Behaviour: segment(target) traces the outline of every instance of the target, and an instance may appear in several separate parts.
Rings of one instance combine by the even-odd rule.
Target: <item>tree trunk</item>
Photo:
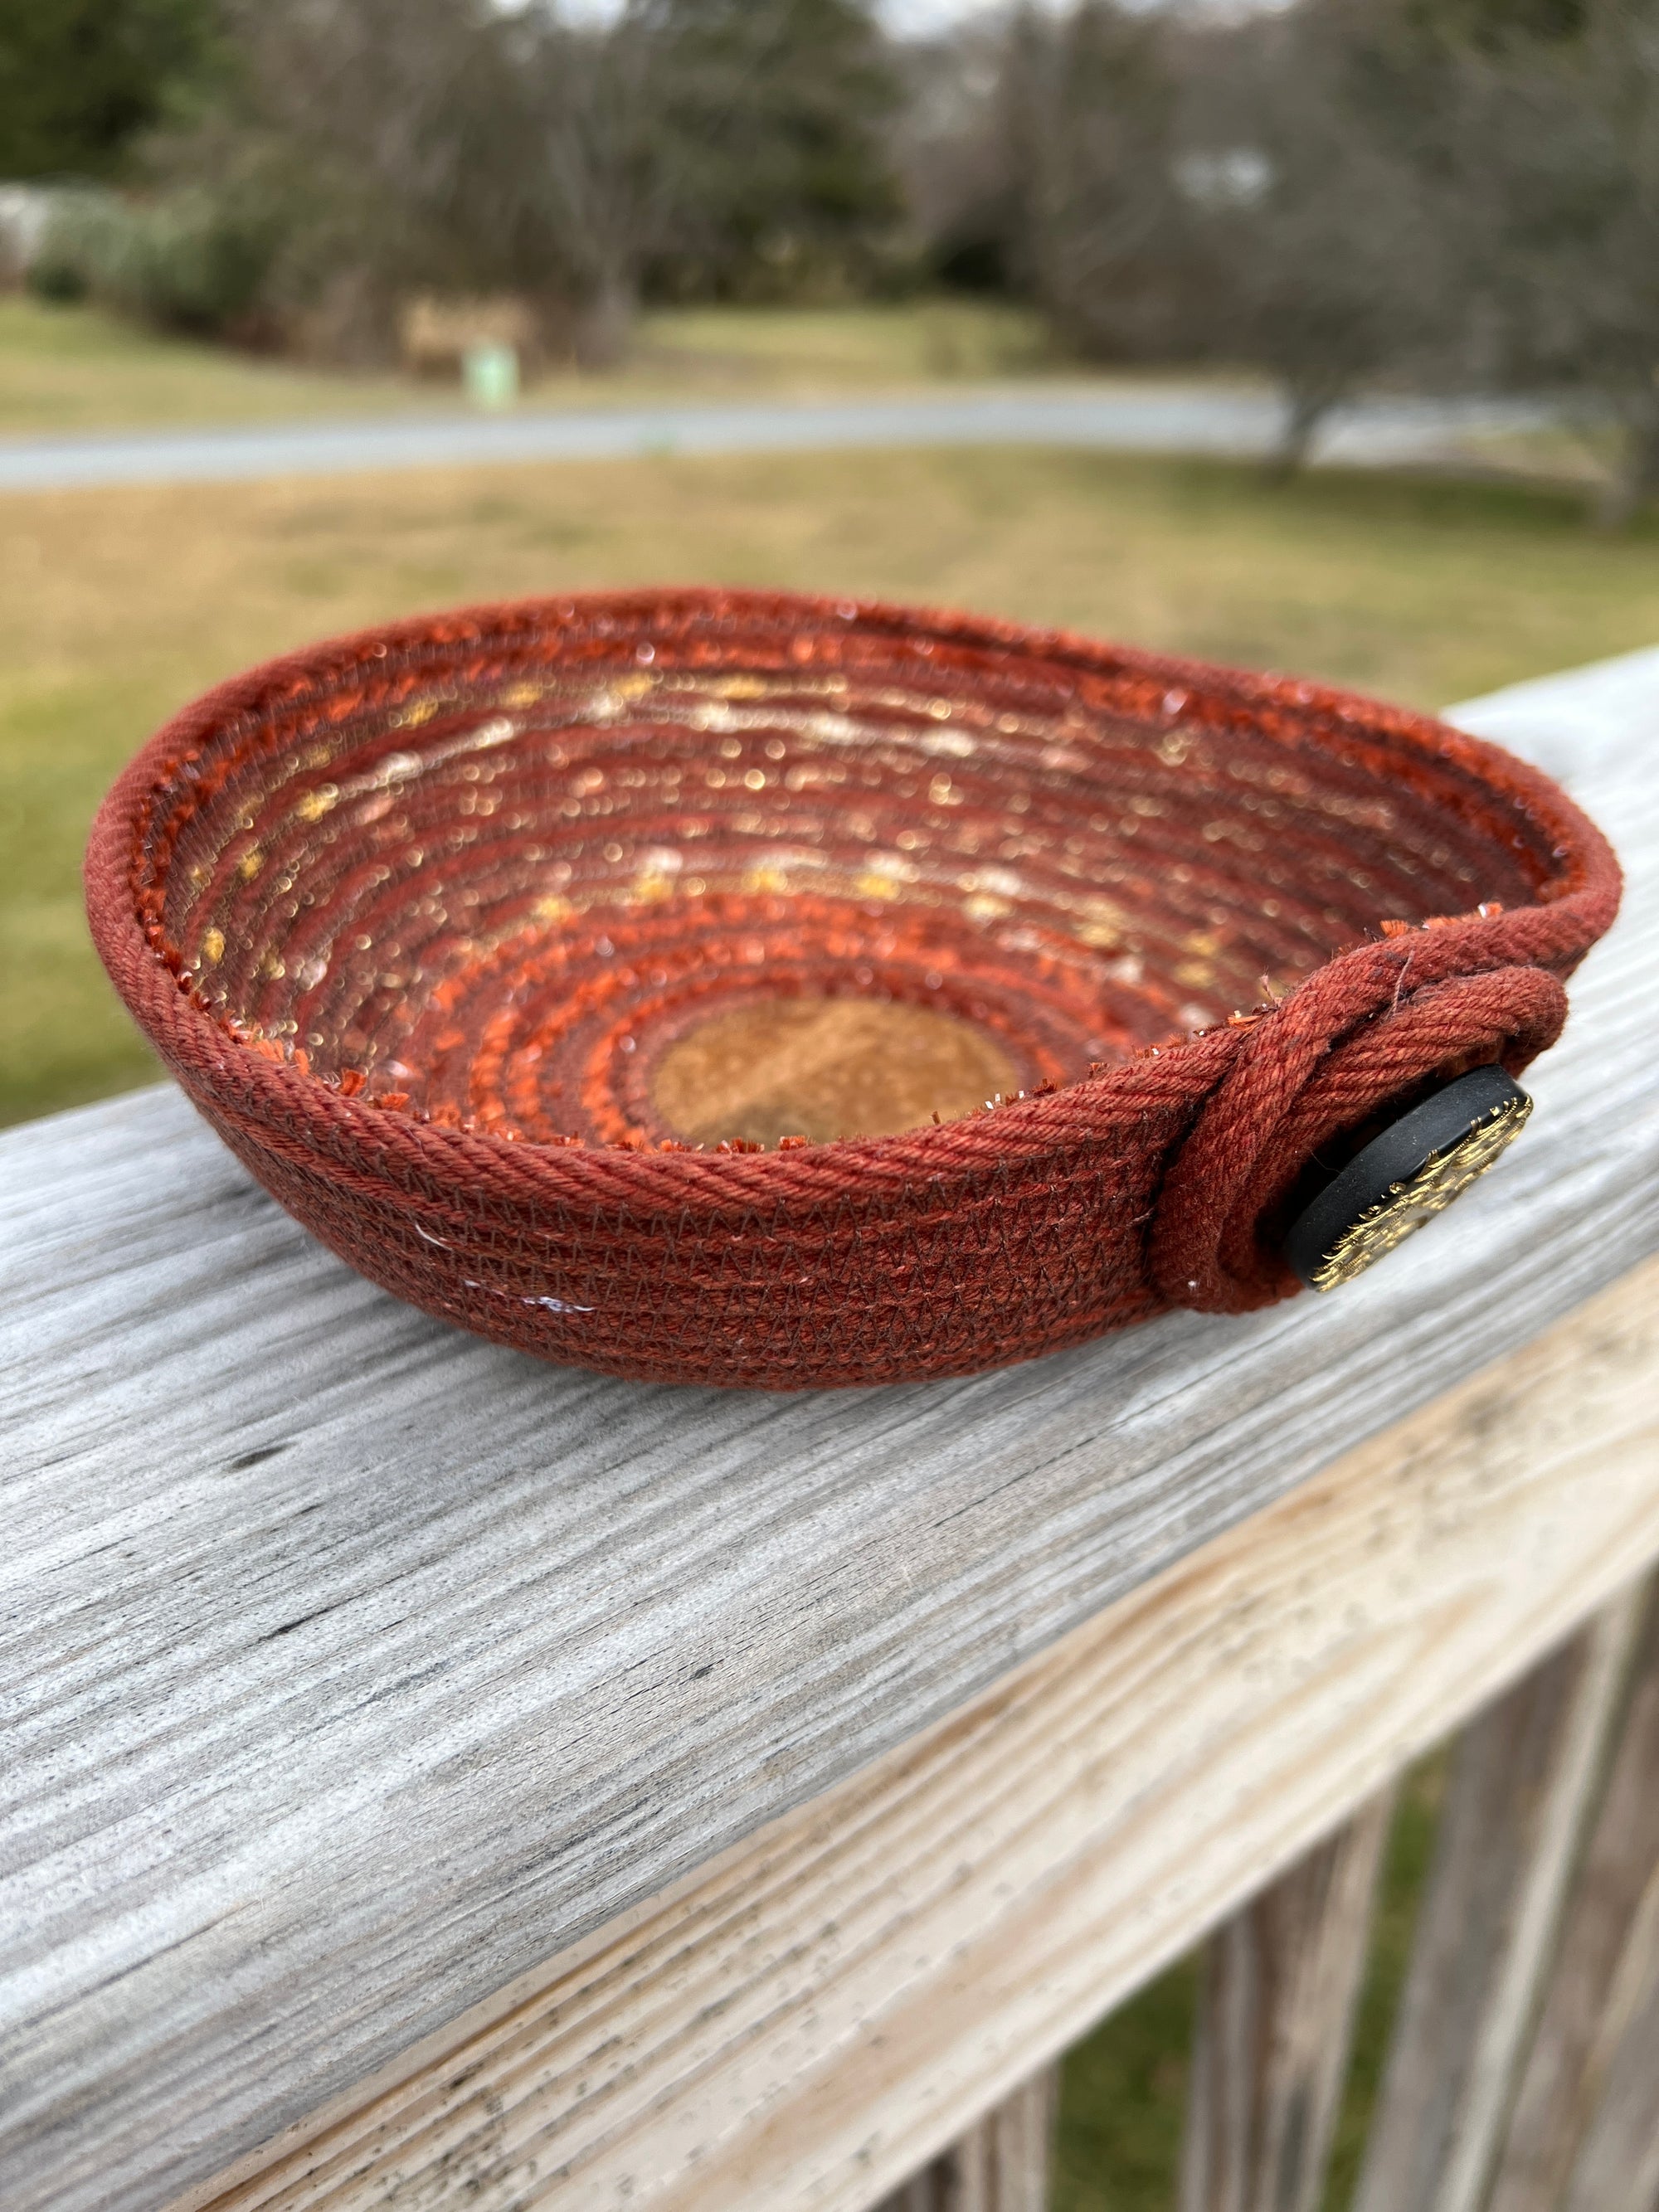
[[[577,325],[575,347],[579,364],[585,368],[604,369],[616,367],[627,355],[638,307],[638,290],[631,273],[614,270],[605,274],[585,304]]]
[[[1619,464],[1599,496],[1595,509],[1595,522],[1601,530],[1614,531],[1627,526],[1647,501],[1659,493],[1659,402],[1658,398],[1625,416]]]
[[[1342,396],[1336,390],[1298,390],[1293,386],[1286,392],[1284,423],[1278,446],[1266,464],[1268,480],[1276,484],[1286,483],[1306,465],[1318,428]]]

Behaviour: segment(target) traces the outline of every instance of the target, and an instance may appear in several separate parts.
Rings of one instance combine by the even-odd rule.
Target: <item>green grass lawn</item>
[[[555,365],[526,393],[532,404],[596,405],[672,394],[709,398],[859,392],[957,379],[1015,377],[1057,368],[1037,319],[1018,307],[940,299],[838,309],[698,309],[653,311],[642,318],[629,361],[602,376]],[[0,294],[0,436],[451,409],[463,404],[457,386],[383,373],[330,372],[154,334],[87,305],[50,306],[23,294]]]
[[[327,374],[153,334],[87,306],[49,306],[21,294],[0,294],[0,434],[75,434],[148,425],[208,424],[406,408],[432,396],[409,382],[393,377]]]
[[[1058,354],[1037,316],[1015,305],[943,298],[824,309],[714,307],[652,312],[641,322],[631,372],[641,377],[671,376],[677,383],[767,383],[804,389],[854,389],[959,379],[996,379],[1061,370],[1075,376],[1079,366]]]

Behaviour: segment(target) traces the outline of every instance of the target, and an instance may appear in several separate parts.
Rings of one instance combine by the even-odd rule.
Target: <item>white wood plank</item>
[[[1489,2212],[1653,2212],[1659,2203],[1659,1589],[1656,1589],[1608,1773],[1567,1913],[1560,1946],[1489,2203]]]
[[[1655,2212],[1659,2203],[1659,1877],[1656,1877],[1643,1901],[1644,1911],[1614,1990],[1619,2032],[1612,2035],[1600,2100],[1579,2150],[1560,2212],[1607,2212],[1609,2206],[1628,2206],[1632,2212]]]
[[[1635,751],[1583,782],[1633,867],[1628,913],[1580,976],[1569,1038],[1538,1071],[1528,1142],[1453,1214],[1343,1296],[1235,1322],[1184,1316],[1019,1370],[968,1382],[785,1400],[629,1387],[549,1369],[448,1333],[351,1277],[265,1201],[171,1093],[153,1093],[20,1130],[0,1140],[0,1428],[6,1437],[0,1674],[7,1728],[0,1814],[0,2160],[14,2209],[159,2204],[582,1936],[938,1719],[1108,1603],[1554,1318],[1659,1246],[1659,1110],[1649,1005],[1659,934],[1659,788],[1640,745],[1659,698],[1659,671],[1621,726]]]
[[[1480,2212],[1487,2197],[1553,1958],[1570,1882],[1595,1808],[1647,1603],[1644,1586],[1623,1597],[1465,1729],[1455,1751],[1434,1860],[1419,1915],[1389,2059],[1355,2198],[1355,2212]]]
[[[376,2087],[316,2118],[240,2179],[191,2196],[180,2211],[380,2212],[866,2212],[1121,1999],[1374,1794],[1407,1759],[1532,1663],[1659,1547],[1659,1259],[1538,1340],[1158,1577],[918,1738],[755,1835],[665,1899],[544,1966]]]
[[[876,2208],[876,2212],[1048,2212],[1051,2146],[1058,2099],[1059,2069],[1048,2066],[991,2110],[945,2152]]]
[[[1659,732],[1659,647],[1652,647],[1530,680],[1446,709],[1448,718],[1532,760],[1571,788],[1586,795],[1598,780],[1629,762],[1634,749],[1651,743]],[[1611,820],[1603,825],[1618,842],[1620,824]]]
[[[1179,2201],[1182,2212],[1316,2212],[1322,2202],[1328,2154],[1347,2067],[1353,2019],[1368,1951],[1376,1887],[1395,1798],[1392,1788],[1375,1797],[1216,1932],[1206,1947],[1188,2089]]]

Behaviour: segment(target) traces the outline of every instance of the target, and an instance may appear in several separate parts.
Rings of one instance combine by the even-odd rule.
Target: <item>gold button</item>
[[[1534,1102],[1500,1068],[1487,1066],[1463,1075],[1407,1112],[1368,1143],[1298,1214],[1285,1241],[1285,1256],[1304,1283],[1324,1292],[1352,1280],[1442,1212],[1493,1164],[1524,1127]]]

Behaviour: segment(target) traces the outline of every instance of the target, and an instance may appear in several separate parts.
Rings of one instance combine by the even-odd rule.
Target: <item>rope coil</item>
[[[1460,967],[1491,957],[1479,931],[1449,943],[1450,932],[1363,949],[1335,962],[1249,1030],[1233,1065],[1206,1101],[1166,1176],[1150,1248],[1150,1265],[1158,1291],[1170,1304],[1231,1314],[1261,1307],[1295,1291],[1296,1277],[1276,1248],[1281,1205],[1330,1138],[1362,1125],[1379,1107],[1407,1098],[1430,1078],[1445,1080],[1490,1060],[1516,1076],[1559,1036],[1568,1006],[1560,981],[1541,967]]]
[[[804,1387],[972,1372],[1093,1337],[1173,1305],[1240,1312],[1295,1289],[1273,1241],[1286,1200],[1323,1148],[1413,1090],[1489,1059],[1516,1073],[1559,1032],[1565,977],[1617,909],[1619,871],[1600,833],[1537,771],[1440,724],[1336,693],[961,617],[757,593],[667,591],[476,610],[324,645],[222,685],[158,732],[105,800],[88,845],[86,885],[94,939],[119,992],[190,1095],[266,1188],[345,1260],[405,1299],[538,1356],[647,1379]],[[962,1118],[874,1138],[696,1149],[661,1121],[650,1070],[685,1025],[756,989],[914,1001],[991,1027],[1022,1091]]]

